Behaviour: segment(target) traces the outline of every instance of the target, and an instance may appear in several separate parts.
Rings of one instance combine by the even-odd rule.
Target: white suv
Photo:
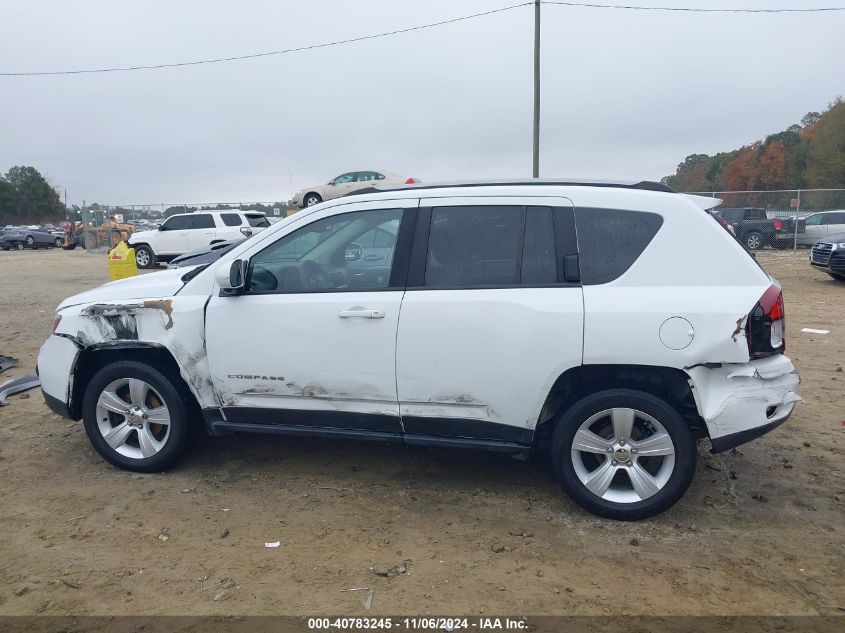
[[[400,188],[323,203],[287,218],[205,266],[170,270],[119,281],[69,298],[59,306],[54,331],[42,348],[37,364],[46,401],[54,412],[83,421],[92,445],[111,463],[138,472],[169,468],[189,445],[193,430],[202,424],[213,435],[246,432],[361,439],[410,445],[479,448],[522,457],[536,446],[548,447],[560,483],[577,503],[597,514],[618,519],[640,519],[667,509],[685,493],[696,467],[695,439],[709,437],[714,452],[724,451],[763,434],[787,420],[796,404],[799,378],[784,350],[784,304],[779,286],[705,210],[720,200],[680,195],[656,183],[532,182]]]
[[[267,216],[260,212],[246,212],[237,210],[225,211],[201,211],[170,216],[155,230],[137,232],[132,234],[127,242],[135,251],[136,263],[138,267],[144,269],[153,267],[159,262],[167,262],[180,255],[215,243],[252,235],[270,226]]]

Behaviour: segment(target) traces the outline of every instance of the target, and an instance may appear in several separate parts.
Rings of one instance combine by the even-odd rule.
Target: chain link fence
[[[829,234],[845,232],[845,189],[802,189],[798,190],[754,191],[690,192],[696,195],[718,198],[723,201],[716,209],[733,228],[738,238],[753,250],[768,247],[779,249],[808,247]]]

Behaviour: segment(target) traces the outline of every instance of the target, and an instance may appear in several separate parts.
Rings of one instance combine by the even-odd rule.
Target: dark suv
[[[845,233],[840,233],[825,237],[814,244],[811,249],[810,258],[810,264],[815,268],[825,272],[835,279],[845,282]]]

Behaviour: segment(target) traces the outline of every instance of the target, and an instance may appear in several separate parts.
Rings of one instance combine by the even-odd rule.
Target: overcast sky
[[[281,200],[295,190],[351,170],[382,169],[426,180],[531,176],[533,8],[523,7],[485,17],[371,41],[252,60],[160,70],[51,77],[0,77],[0,172],[20,163],[35,166],[73,203],[129,204]],[[656,179],[668,174],[690,153],[726,151],[783,129],[845,92],[844,12],[805,14],[701,14],[575,8],[543,6],[541,176]],[[515,4],[516,0],[85,0],[0,0],[0,72],[55,70],[164,63],[276,50],[394,30]],[[696,7],[771,7],[842,6],[842,0],[637,0],[639,4]]]

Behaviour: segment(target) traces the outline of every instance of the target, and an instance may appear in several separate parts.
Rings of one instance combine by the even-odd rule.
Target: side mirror
[[[244,289],[248,265],[248,261],[237,259],[230,263],[228,267],[224,265],[219,267],[215,273],[215,280],[222,291],[226,294],[238,294]]]
[[[345,262],[347,263],[360,261],[363,257],[363,249],[361,245],[357,243],[352,242],[347,245],[345,250],[344,257]]]

